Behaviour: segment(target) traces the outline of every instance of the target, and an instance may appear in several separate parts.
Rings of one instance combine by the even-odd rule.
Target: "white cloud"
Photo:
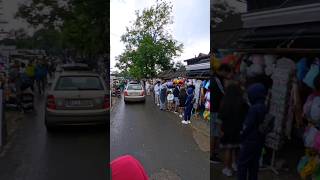
[[[210,12],[210,0],[173,0],[172,3],[174,7],[173,10],[174,25],[169,29],[172,29],[173,37],[180,42],[184,44],[184,50],[180,57],[176,58],[175,60],[183,60],[191,58],[200,53],[208,53],[210,48]],[[116,65],[115,57],[123,52],[124,46],[120,41],[120,37],[125,31],[125,27],[130,25],[129,22],[134,20],[136,10],[141,10],[150,6],[155,3],[155,0],[111,0],[111,11],[110,24],[111,32],[110,37],[111,51],[110,64],[112,69]]]

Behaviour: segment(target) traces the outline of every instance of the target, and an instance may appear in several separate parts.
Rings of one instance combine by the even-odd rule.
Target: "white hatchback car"
[[[83,71],[68,71],[60,73],[53,82],[47,94],[45,113],[45,124],[48,129],[60,125],[74,125],[97,124],[105,124],[109,123],[110,93],[100,75],[96,73]]]
[[[144,89],[141,84],[128,84],[124,91],[124,101],[127,102],[145,102],[145,93]]]

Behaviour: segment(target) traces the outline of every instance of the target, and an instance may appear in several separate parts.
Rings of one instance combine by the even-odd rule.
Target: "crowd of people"
[[[264,144],[265,134],[260,131],[259,129],[265,120],[265,117],[267,113],[267,107],[265,103],[268,93],[268,88],[265,81],[261,78],[249,79],[245,82],[239,81],[235,81],[233,77],[233,69],[227,64],[222,64],[215,73],[212,79],[212,103],[211,134],[211,154],[210,159],[213,164],[224,163],[224,167],[222,171],[224,175],[229,177],[234,175],[234,172],[237,172],[238,180],[257,180],[258,176],[259,164]],[[224,159],[220,160],[218,150],[222,152]]]
[[[51,62],[43,59],[39,60],[33,59],[35,60],[31,60],[26,64],[16,60],[10,68],[8,76],[8,91],[10,91],[12,96],[14,93],[15,97],[14,100],[18,107],[21,107],[23,110],[23,101],[25,96],[33,96],[36,91],[40,94],[44,94],[48,79],[48,75],[51,79],[55,70],[55,65]],[[10,100],[10,97],[7,99]]]
[[[158,81],[154,84],[151,83],[147,81],[145,86],[147,91],[147,94],[151,94],[151,90],[153,92],[155,105],[156,104],[162,111],[168,111],[173,112],[180,115],[178,116],[182,119],[181,123],[186,124],[190,124],[191,122],[191,116],[193,108],[194,100],[194,90],[195,88],[193,84],[189,83],[180,83],[170,82],[170,83],[164,80],[162,81]]]

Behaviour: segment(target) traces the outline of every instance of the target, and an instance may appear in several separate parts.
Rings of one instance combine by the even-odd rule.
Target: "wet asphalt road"
[[[0,157],[0,180],[69,180],[73,179],[78,180],[107,180],[107,165],[109,161],[109,152],[108,143],[109,139],[106,127],[93,127],[71,128],[64,128],[53,133],[47,134],[43,119],[44,115],[44,97],[36,99],[37,109],[35,114],[30,114],[26,115],[11,142],[4,156]]]
[[[168,177],[177,177],[171,179],[194,180],[209,180],[210,176],[209,163],[209,153],[201,150],[192,136],[192,129],[190,126],[181,124],[181,120],[176,117],[173,113],[160,111],[154,104],[150,96],[145,104],[135,103],[125,104],[122,99],[117,103],[111,113],[110,138],[111,161],[119,156],[127,154],[133,155],[142,163],[150,177],[157,177],[157,180],[165,179],[170,180]]]

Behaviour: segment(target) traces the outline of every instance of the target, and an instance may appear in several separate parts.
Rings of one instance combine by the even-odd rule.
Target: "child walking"
[[[181,87],[179,97],[179,117],[182,118],[183,116],[183,114],[184,110],[187,97],[186,91],[184,87]]]
[[[191,120],[191,114],[193,107],[193,97],[194,99],[193,88],[191,87],[190,86],[187,90],[187,98],[185,104],[184,119],[182,122],[184,124],[189,124],[191,123],[190,118]]]
[[[172,111],[173,107],[173,104],[174,96],[171,91],[168,91],[167,102],[168,100],[168,110],[171,111]]]
[[[241,142],[239,158],[238,169],[239,170],[238,175],[238,180],[258,180],[259,161],[262,151],[265,139],[265,136],[259,132],[259,126],[264,120],[267,110],[265,103],[265,99],[267,94],[267,91],[264,85],[260,83],[256,83],[248,87],[247,93],[249,101],[251,105],[250,106],[246,117],[244,122],[243,127],[241,134]]]

